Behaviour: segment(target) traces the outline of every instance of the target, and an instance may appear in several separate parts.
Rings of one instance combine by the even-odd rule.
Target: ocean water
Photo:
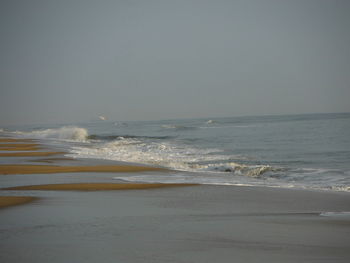
[[[0,135],[40,139],[44,143],[58,147],[67,152],[67,156],[78,158],[88,158],[121,161],[170,168],[172,172],[161,174],[144,173],[117,176],[114,178],[129,181],[156,182],[177,182],[231,185],[255,185],[275,187],[317,189],[340,191],[350,191],[350,113],[341,113],[337,114],[312,114],[300,115],[220,118],[126,122],[102,120],[87,123],[12,127],[1,127]]]

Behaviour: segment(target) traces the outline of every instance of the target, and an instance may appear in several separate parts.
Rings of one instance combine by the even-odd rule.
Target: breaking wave
[[[146,136],[128,135],[98,135],[92,134],[94,135],[89,135],[87,138],[91,140],[96,140],[107,141],[118,140],[134,138],[137,139],[137,138],[152,139],[170,139],[174,137],[172,136]]]
[[[167,142],[161,142],[144,140],[137,138],[132,138],[118,137],[118,139],[108,142],[98,144],[89,147],[81,146],[73,147],[71,152],[73,157],[80,158],[106,159],[150,165],[154,165],[182,171],[199,172],[206,172],[233,173],[237,175],[242,175],[252,177],[258,177],[267,171],[271,171],[274,169],[267,165],[246,165],[232,162],[232,159],[237,159],[237,156],[219,154],[223,152],[218,149],[204,149],[192,148],[188,146]]]
[[[86,141],[88,137],[88,133],[86,129],[74,126],[65,126],[63,127],[54,129],[50,129],[36,130],[29,132],[16,131],[15,134],[31,138],[44,139],[54,139],[65,140],[82,141]]]

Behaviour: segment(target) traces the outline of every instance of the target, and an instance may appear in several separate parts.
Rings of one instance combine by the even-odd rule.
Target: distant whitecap
[[[320,216],[329,217],[341,217],[341,218],[345,217],[350,219],[350,212],[344,211],[342,212],[324,212],[320,213]]]

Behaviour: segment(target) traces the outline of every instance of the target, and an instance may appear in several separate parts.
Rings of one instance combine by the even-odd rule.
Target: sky
[[[326,0],[163,0],[0,0],[0,125],[43,123],[72,123],[92,120],[102,115],[111,120],[152,120],[182,118],[226,117],[248,115],[293,114],[327,112],[350,112],[350,0]]]

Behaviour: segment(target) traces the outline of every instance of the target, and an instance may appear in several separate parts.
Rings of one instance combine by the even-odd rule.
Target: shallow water
[[[176,171],[161,175],[141,174],[115,178],[133,181],[158,182],[191,182],[207,184],[240,185],[260,185],[280,187],[290,187],[350,191],[350,112],[341,114],[319,114],[275,116],[218,118],[128,122],[99,121],[69,125],[64,124],[47,126],[0,127],[4,129],[0,135],[6,135],[40,139],[45,143],[66,151],[73,157],[123,161],[171,168]]]

